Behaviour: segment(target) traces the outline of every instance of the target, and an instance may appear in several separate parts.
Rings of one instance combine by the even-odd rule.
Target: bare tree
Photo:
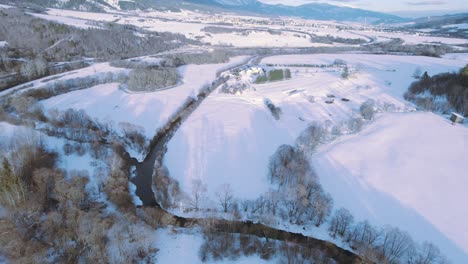
[[[408,233],[403,231],[396,227],[385,227],[383,233],[384,233],[382,241],[381,250],[381,262],[387,263],[391,264],[396,263],[402,258],[411,250],[414,245],[414,243],[412,239]]]
[[[219,203],[222,208],[224,213],[227,213],[228,211],[231,207],[234,199],[233,192],[231,187],[229,183],[224,183],[219,187],[217,192],[216,193],[217,198]]]
[[[375,246],[376,243],[380,235],[380,232],[366,220],[360,222],[356,224],[352,231],[351,230],[349,234],[347,240],[352,243],[357,245],[374,246]]]
[[[414,250],[415,252],[410,251],[408,257],[408,262],[411,264],[426,264],[441,263],[443,259],[443,258],[440,251],[438,247],[431,243],[426,241],[419,247]]]
[[[315,220],[315,224],[317,227],[323,224],[328,216],[330,215],[333,205],[333,200],[329,194],[321,194],[318,199],[314,199],[312,206],[313,206],[315,214],[314,216]]]
[[[336,211],[334,215],[330,221],[329,232],[332,237],[336,237],[336,235],[338,235],[342,237],[346,235],[349,231],[353,223],[354,219],[354,218],[348,210],[344,208],[341,208]]]
[[[204,196],[204,195],[207,191],[207,186],[199,179],[196,179],[192,180],[192,198],[190,202],[190,205],[193,209],[198,210],[200,209],[201,202]]]

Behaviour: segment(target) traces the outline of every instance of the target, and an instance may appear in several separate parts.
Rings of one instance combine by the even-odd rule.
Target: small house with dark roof
[[[450,120],[454,123],[463,123],[464,121],[464,117],[461,115],[454,112],[452,112],[451,115]]]

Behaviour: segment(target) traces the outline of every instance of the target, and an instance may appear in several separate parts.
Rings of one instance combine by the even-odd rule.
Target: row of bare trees
[[[339,208],[330,219],[328,229],[330,236],[334,238],[339,237],[347,243],[366,261],[381,263],[409,263],[414,264],[447,263],[447,259],[442,255],[438,247],[431,243],[426,241],[421,244],[416,243],[407,232],[403,231],[397,227],[387,226],[381,228],[377,228],[370,224],[367,220],[354,223],[354,217],[346,208]]]

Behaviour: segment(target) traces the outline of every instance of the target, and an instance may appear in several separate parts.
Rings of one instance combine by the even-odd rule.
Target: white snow
[[[257,255],[248,256],[248,257],[243,256],[235,260],[224,259],[219,261],[208,260],[207,262],[202,262],[199,255],[200,248],[203,243],[202,231],[196,228],[186,229],[178,228],[180,229],[161,228],[156,230],[154,235],[157,239],[156,245],[159,250],[157,254],[157,259],[158,263],[182,263],[191,263],[195,264],[202,263],[238,264],[254,264],[271,263],[271,261],[267,261],[262,259]]]
[[[0,41],[0,48],[3,47],[8,46],[8,42],[4,41]]]
[[[65,110],[69,108],[79,109],[83,109],[91,116],[97,118],[103,122],[112,122],[117,125],[122,122],[127,122],[144,128],[145,134],[148,138],[152,138],[160,127],[164,125],[171,116],[183,103],[188,97],[196,95],[202,86],[214,80],[218,70],[229,65],[234,65],[242,62],[247,57],[243,56],[239,56],[231,59],[228,63],[220,64],[192,65],[182,66],[179,71],[183,77],[183,84],[174,88],[150,93],[127,93],[120,89],[118,83],[114,83],[99,85],[87,89],[79,90],[53,97],[42,102],[46,109],[54,109]]]
[[[396,111],[408,112],[414,109],[401,97],[412,81],[414,70],[419,67],[430,74],[457,70],[465,65],[465,61],[457,59],[380,55],[352,54],[281,55],[266,58],[261,62],[277,64],[331,64],[336,58],[347,61],[352,73],[350,79],[342,80],[339,68],[291,68],[294,77],[290,80],[258,85],[242,94],[233,95],[216,93],[210,95],[182,125],[168,144],[168,150],[164,161],[172,177],[179,181],[181,189],[190,195],[193,179],[199,179],[207,185],[207,198],[215,201],[217,188],[224,183],[231,184],[235,197],[243,199],[256,198],[271,186],[266,178],[269,158],[281,144],[293,144],[300,133],[311,121],[338,123],[358,114],[359,105],[369,98],[376,100],[379,106],[386,102],[394,104]],[[453,208],[458,202],[468,199],[462,191],[468,179],[462,179],[467,165],[459,165],[467,155],[467,130],[463,127],[454,127],[441,117],[424,113],[386,115],[356,137],[363,140],[340,152],[344,165],[323,161],[320,155],[314,158],[325,191],[332,193],[332,197],[337,196],[335,208],[346,206],[361,220],[369,219],[378,226],[392,224],[409,231],[418,242],[429,240],[440,246],[442,252],[454,260],[466,260],[466,254],[456,246],[466,249],[466,229],[467,211]],[[284,111],[281,119],[276,121],[262,103],[264,98],[269,98]],[[324,103],[327,94],[335,94],[335,104],[329,105]],[[442,176],[456,174],[444,185]],[[416,170],[424,164],[428,170],[421,174]],[[316,103],[309,103],[307,96],[314,96]],[[380,168],[389,169],[384,172],[376,171]],[[363,186],[367,178],[372,182]],[[341,102],[344,97],[352,102]],[[444,190],[435,190],[440,185]],[[431,190],[426,195],[422,190]],[[347,165],[351,168],[339,170]],[[364,170],[354,174],[354,170]],[[293,90],[300,91],[290,95]],[[439,208],[444,205],[449,209]],[[445,158],[438,161],[439,156]],[[427,174],[428,180],[423,182]],[[377,179],[377,183],[371,181]]]
[[[397,111],[405,111],[411,109],[401,97],[413,80],[411,76],[417,67],[428,70],[430,74],[458,69],[464,63],[452,60],[421,57],[389,56],[358,54],[317,54],[315,55],[297,55],[268,57],[263,60],[264,63],[309,63],[328,64],[339,58],[347,61],[351,68],[360,67],[359,71],[354,73],[349,80],[343,80],[340,76],[340,69],[300,68],[291,68],[293,78],[289,80],[252,86],[257,90],[250,90],[241,95],[214,93],[207,98],[198,108],[181,126],[168,145],[168,151],[165,157],[165,163],[169,170],[171,177],[179,181],[182,190],[190,194],[193,180],[198,179],[206,184],[208,197],[215,200],[215,193],[220,185],[227,183],[231,185],[236,198],[256,198],[265,192],[270,186],[266,176],[269,158],[281,144],[292,144],[309,123],[315,121],[324,122],[328,120],[336,124],[358,114],[359,105],[370,97],[382,105],[385,102],[394,104]],[[281,107],[283,114],[278,122],[264,105],[263,98],[270,98],[275,105]],[[328,93],[336,96],[334,104],[330,105],[323,103]],[[310,103],[306,97],[314,96],[316,103]],[[348,98],[352,102],[342,102],[340,98]],[[291,95],[292,90],[299,91]]]
[[[286,24],[278,24],[267,18],[244,16],[236,16],[231,14],[213,15],[208,15],[202,12],[183,10],[179,13],[155,11],[143,12],[123,12],[110,9],[108,13],[98,13],[67,10],[49,9],[46,14],[36,15],[46,19],[79,27],[89,27],[89,21],[104,22],[113,22],[128,25],[132,25],[146,30],[159,32],[163,31],[183,34],[187,37],[193,39],[199,39],[203,42],[215,45],[231,45],[237,47],[301,47],[340,46],[344,44],[327,44],[311,42],[309,34],[355,39],[359,38],[378,42],[391,40],[393,38],[402,38],[407,44],[442,43],[457,45],[468,43],[467,39],[438,37],[395,31],[383,31],[379,28],[357,23],[344,23],[329,21],[306,20],[295,18],[288,18],[284,20]],[[218,34],[209,34],[201,30],[206,26],[212,26],[216,23],[230,23],[227,27],[245,29],[249,29],[249,34],[244,34],[237,32]],[[281,31],[281,35],[271,34],[264,30],[272,30]]]
[[[468,129],[463,126],[453,126],[449,120],[431,113],[408,113],[404,114],[385,114],[358,135],[350,136],[329,145],[323,146],[312,159],[324,189],[334,197],[335,208],[344,207],[348,209],[360,220],[367,219],[379,226],[390,224],[407,231],[419,242],[426,240],[433,242],[455,263],[466,263],[468,259],[468,208],[462,204],[468,199],[466,190],[468,165],[466,158],[468,154]]]
[[[458,24],[452,24],[443,26],[443,28],[453,28],[464,29],[468,29],[468,23],[462,23]]]
[[[55,22],[72,26],[79,28],[86,29],[92,28],[96,28],[99,26],[93,25],[90,22],[90,21],[78,18],[68,17],[60,15],[38,14],[40,13],[28,13],[38,18],[39,18]]]
[[[16,86],[0,92],[0,96],[4,96],[8,94],[27,91],[30,89],[34,89],[44,87],[45,85],[52,84],[58,81],[62,81],[86,77],[93,78],[99,78],[104,77],[107,73],[111,73],[115,75],[122,74],[126,75],[131,70],[121,68],[113,67],[108,63],[97,63],[88,67],[64,73],[51,76],[47,76],[39,79]]]

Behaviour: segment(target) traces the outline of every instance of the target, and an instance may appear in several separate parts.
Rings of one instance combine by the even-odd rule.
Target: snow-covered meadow
[[[468,168],[464,158],[468,155],[468,128],[460,125],[454,126],[446,118],[430,113],[408,113],[386,114],[381,116],[359,134],[345,137],[329,145],[324,146],[311,158],[325,190],[329,191],[334,198],[336,207],[346,207],[359,219],[367,219],[373,223],[382,226],[387,224],[398,226],[407,231],[417,240],[434,242],[455,263],[465,263],[468,259],[468,241],[466,236],[468,229],[466,222],[468,218],[468,211],[462,203],[468,199],[466,188],[468,181],[466,172]]]
[[[171,176],[179,181],[183,189],[189,192],[193,179],[200,179],[208,185],[208,192],[212,199],[219,185],[226,183],[231,184],[236,195],[241,198],[255,198],[269,188],[266,176],[269,158],[281,144],[293,144],[299,135],[310,122],[329,122],[337,124],[359,114],[359,105],[368,99],[374,99],[380,106],[386,103],[394,105],[394,111],[408,111],[414,108],[402,99],[403,94],[414,79],[412,75],[416,68],[420,67],[431,74],[459,69],[464,63],[450,60],[422,57],[385,56],[358,54],[319,54],[315,55],[299,55],[277,56],[265,58],[261,63],[284,64],[331,64],[336,59],[344,60],[358,71],[351,74],[348,80],[341,79],[341,68],[322,69],[314,68],[291,68],[293,79],[263,84],[253,84],[251,89],[242,94],[231,95],[216,92],[206,99],[202,104],[183,124],[169,144],[166,160]],[[263,103],[266,97],[283,110],[280,120],[276,121]],[[335,96],[333,105],[324,102],[330,99],[327,95]],[[314,98],[314,104],[309,101],[310,97]],[[350,99],[349,103],[342,100],[342,98]]]
[[[335,208],[346,207],[360,220],[367,219],[379,227],[389,223],[410,232],[418,242],[433,241],[454,261],[466,261],[468,244],[463,236],[468,215],[462,208],[456,209],[458,202],[466,199],[463,189],[466,183],[462,157],[466,156],[468,129],[462,126],[453,127],[447,120],[434,114],[413,112],[415,108],[403,99],[403,94],[414,80],[413,73],[418,68],[431,74],[458,70],[466,64],[464,60],[441,58],[355,54],[278,55],[263,59],[262,63],[287,66],[293,64],[332,64],[337,58],[346,61],[351,73],[350,78],[345,80],[341,77],[342,68],[290,67],[293,79],[263,84],[253,84],[252,88],[241,94],[214,93],[185,121],[169,143],[165,161],[171,177],[178,180],[183,191],[190,193],[194,180],[200,180],[206,184],[208,198],[215,202],[217,192],[222,184],[229,183],[236,198],[255,199],[272,187],[267,178],[269,158],[281,144],[294,144],[300,133],[312,122],[337,124],[359,114],[359,105],[368,99],[374,99],[381,108],[386,103],[391,106],[389,112],[403,112],[398,114],[383,113],[365,131],[352,136],[358,142],[342,149],[340,143],[329,152],[321,149],[312,159],[325,190],[337,197]],[[280,120],[275,120],[263,102],[266,97],[283,110]],[[339,160],[328,161],[327,156],[339,153]],[[330,94],[335,96],[333,104],[326,104]],[[350,102],[343,102],[341,98],[348,98]],[[435,169],[427,164],[438,164]],[[308,100],[313,95],[314,103]],[[418,170],[426,164],[425,170]]]
[[[221,16],[214,16],[198,11],[183,10],[179,13],[155,11],[143,12],[126,12],[114,10],[107,13],[84,12],[71,10],[50,9],[44,14],[34,14],[34,16],[60,23],[82,28],[98,27],[100,23],[113,22],[125,25],[132,25],[145,30],[159,32],[163,31],[182,34],[191,39],[196,39],[208,44],[213,45],[240,47],[322,47],[340,46],[344,44],[334,43],[323,43],[312,41],[309,35],[326,36],[348,39],[361,39],[374,42],[385,42],[399,37],[407,44],[425,44],[442,43],[456,45],[468,43],[468,39],[438,37],[395,31],[383,31],[378,27],[368,25],[364,26],[358,23],[344,23],[329,21],[308,21],[297,18],[292,18],[285,24],[281,26],[272,23],[266,18],[243,16],[235,16],[228,14]],[[221,27],[225,29],[233,29],[233,32],[225,33],[208,33],[203,29],[208,26],[217,28],[216,23],[226,23],[230,25]],[[190,17],[190,20],[181,19],[181,17]],[[269,30],[275,30],[277,33],[270,33]]]
[[[229,62],[220,64],[190,65],[180,67],[179,72],[182,77],[182,84],[170,89],[149,93],[129,93],[119,88],[119,83],[114,83],[99,85],[86,89],[75,91],[47,99],[42,103],[45,109],[57,109],[62,111],[69,108],[82,109],[92,117],[96,118],[102,122],[112,122],[118,129],[119,123],[130,123],[144,129],[144,133],[147,138],[153,137],[156,133],[158,128],[164,125],[173,114],[186,100],[190,96],[195,96],[198,92],[200,88],[214,80],[218,71],[224,69],[229,66],[236,65],[244,61],[248,57],[242,56],[232,58]]]

